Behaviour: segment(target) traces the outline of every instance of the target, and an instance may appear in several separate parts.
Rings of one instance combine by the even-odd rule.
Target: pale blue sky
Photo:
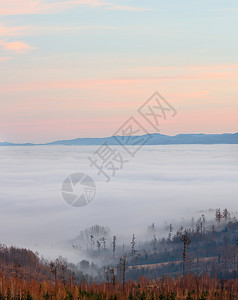
[[[101,136],[110,135],[110,131],[104,123],[110,124],[111,120],[119,120],[110,126],[115,128],[135,111],[156,89],[175,104],[184,114],[177,127],[173,123],[164,128],[165,133],[173,134],[184,131],[189,127],[191,132],[232,132],[237,131],[234,109],[237,113],[237,62],[238,42],[237,38],[238,22],[238,4],[236,0],[165,1],[117,0],[113,1],[87,0],[64,1],[18,0],[0,0],[0,101],[2,108],[0,115],[1,140],[28,141],[38,140],[50,140],[56,138],[67,138],[76,137],[79,131],[84,136]],[[206,113],[211,108],[216,117],[211,120],[205,115],[206,123],[199,126],[199,116],[195,119],[197,106]],[[96,122],[94,131],[91,118]],[[222,110],[225,115],[221,125]],[[195,124],[191,124],[191,116],[195,120]],[[114,80],[131,81],[119,83]],[[185,93],[189,99],[182,98]],[[57,112],[53,109],[57,105]]]

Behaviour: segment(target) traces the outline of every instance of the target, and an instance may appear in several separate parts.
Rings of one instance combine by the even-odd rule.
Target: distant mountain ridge
[[[207,145],[212,144],[238,144],[238,133],[212,134],[180,134],[173,136],[165,135],[156,133],[139,136],[129,136],[125,137],[119,136],[114,136],[102,138],[80,138],[68,140],[60,140],[48,143],[40,144],[26,143],[22,143],[0,142],[0,146],[40,146],[63,145],[69,146],[84,145],[100,145],[106,142],[109,145],[117,145],[122,144],[131,145],[135,144],[137,138],[138,140],[136,145],[168,145],[191,144],[203,144]]]

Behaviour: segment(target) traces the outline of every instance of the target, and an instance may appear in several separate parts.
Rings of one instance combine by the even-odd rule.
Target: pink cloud
[[[11,57],[0,57],[0,62],[8,61],[12,59]]]
[[[35,49],[34,47],[25,43],[20,41],[8,42],[4,41],[0,41],[0,47],[1,47],[5,50],[9,51],[13,51],[20,54],[25,54],[29,52],[34,49]]]
[[[175,98],[180,100],[185,99],[202,99],[206,100],[209,99],[210,95],[210,92],[206,91],[194,91],[192,92],[174,93],[170,93],[170,98]]]
[[[4,139],[2,136],[0,137],[4,140],[16,142],[25,140],[27,142],[31,141],[40,142],[50,142],[54,140],[67,138],[71,139],[81,137],[95,137],[110,136],[113,134],[112,125],[113,123],[114,129],[119,128],[125,120],[122,116],[122,118],[93,118],[77,119],[68,118],[55,119],[47,118],[43,120],[38,119],[30,120],[20,120],[10,121],[12,120],[5,121],[0,118],[0,126],[3,131],[4,129]]]
[[[44,2],[41,0],[0,0],[0,15],[9,15],[32,14],[37,14],[54,13],[59,12],[72,7],[82,5],[87,5],[93,7],[101,7],[118,10],[129,10],[133,11],[144,10],[140,8],[128,6],[124,6],[113,4],[99,0],[76,0],[60,1],[52,3],[53,2]]]
[[[19,91],[51,89],[75,89],[88,88],[94,86],[98,88],[107,88],[110,86],[118,86],[122,85],[125,86],[129,86],[132,84],[140,84],[144,82],[153,82],[156,84],[160,81],[192,81],[221,80],[225,80],[238,79],[238,71],[231,71],[229,72],[208,72],[194,73],[170,76],[140,77],[123,78],[105,79],[80,80],[62,81],[48,81],[23,83],[9,84],[0,84],[1,91],[9,91],[13,92]],[[203,96],[199,94],[194,96],[198,97]]]
[[[2,25],[0,25],[0,36],[5,37],[9,37],[22,35],[24,32],[28,27],[24,26],[18,26],[10,27]]]
[[[139,71],[184,71],[208,71],[212,72],[215,70],[225,70],[238,69],[238,64],[218,64],[214,65],[170,65],[162,66],[164,65],[158,66],[144,67],[140,67],[134,68],[134,70]]]
[[[61,26],[63,27],[57,26],[16,26],[10,27],[3,24],[0,24],[0,37],[5,37],[7,38],[16,36],[37,35],[46,33],[49,34],[53,34],[59,32],[61,33],[66,32],[73,32],[85,30],[118,30],[119,28],[120,27],[110,26],[97,25],[85,26]]]

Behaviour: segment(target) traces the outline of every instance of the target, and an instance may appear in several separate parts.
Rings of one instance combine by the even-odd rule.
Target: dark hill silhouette
[[[142,136],[133,136],[133,138],[129,136],[125,137],[119,136],[114,136],[102,138],[79,138],[68,140],[60,140],[48,143],[43,144],[23,143],[18,143],[0,142],[0,146],[27,146],[42,145],[46,146],[57,145],[64,145],[68,146],[81,145],[100,145],[106,142],[110,145],[117,145],[121,144],[132,145],[134,144],[137,137],[142,137],[137,140],[147,140],[146,143],[141,142],[137,144],[156,145],[163,145],[198,144],[203,144],[207,145],[216,144],[238,144],[238,133],[210,134],[180,134],[173,136],[165,135],[157,133],[153,133]]]

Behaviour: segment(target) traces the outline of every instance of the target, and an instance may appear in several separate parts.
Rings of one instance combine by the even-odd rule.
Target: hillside
[[[193,144],[203,144],[207,145],[216,144],[238,144],[238,133],[230,134],[232,133],[220,134],[180,134],[173,136],[165,135],[157,133],[154,133],[141,136],[114,136],[102,138],[78,138],[70,140],[61,140],[43,144],[23,143],[18,143],[0,142],[0,146],[30,146],[39,145],[43,146],[60,145],[70,146],[81,145],[101,145],[107,142],[108,145],[170,145]]]
[[[159,232],[154,223],[147,228],[147,241],[137,241],[134,234],[130,243],[121,245],[116,242],[117,238],[114,234],[111,241],[111,233],[109,228],[97,225],[83,231],[79,235],[72,243],[72,251],[79,251],[80,244],[80,252],[84,251],[90,261],[84,260],[80,261],[77,266],[60,257],[51,262],[47,260],[30,250],[1,245],[0,250],[1,277],[0,284],[0,299],[124,299],[201,299],[238,299],[238,222],[235,216],[226,209],[222,210],[216,209],[213,219],[207,219],[203,213],[197,220],[192,218],[186,228],[182,225],[176,229],[171,223],[168,228],[168,236],[160,239],[155,237]]]

